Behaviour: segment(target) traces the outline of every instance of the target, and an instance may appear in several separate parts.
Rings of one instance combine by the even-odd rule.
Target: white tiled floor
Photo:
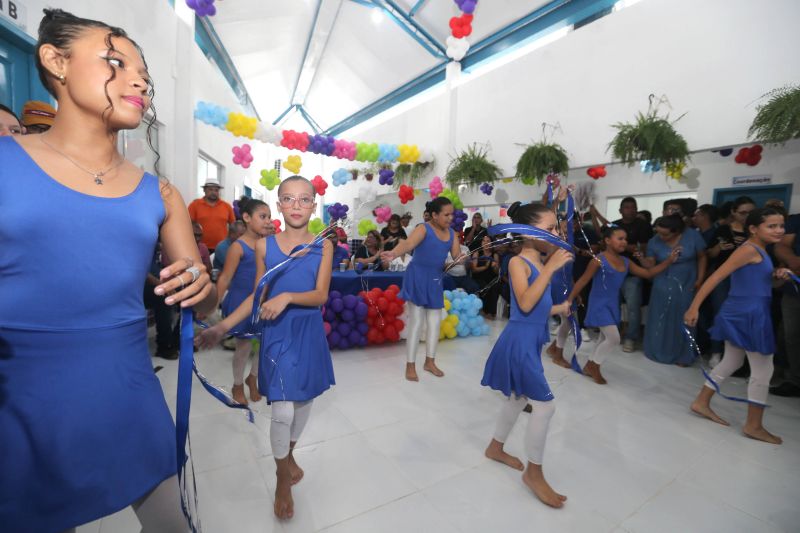
[[[240,412],[225,408],[195,383],[190,430],[204,532],[330,532],[338,533],[542,531],[559,532],[751,532],[800,531],[800,399],[771,398],[766,426],[784,438],[784,446],[773,446],[746,439],[738,432],[746,411],[744,405],[715,399],[716,410],[733,424],[726,429],[689,414],[688,405],[702,382],[701,371],[651,363],[639,352],[613,354],[603,368],[610,385],[601,387],[574,373],[545,362],[545,369],[558,403],[546,450],[545,468],[552,485],[570,498],[562,510],[552,510],[539,503],[520,481],[518,472],[483,458],[483,451],[491,436],[501,396],[479,385],[484,361],[503,323],[495,323],[492,336],[441,342],[438,361],[447,376],[441,380],[421,371],[419,384],[404,381],[404,344],[333,353],[338,386],[318,399],[295,455],[307,474],[294,491],[295,519],[280,523],[271,516],[275,469],[268,442],[269,406],[260,403],[255,426],[248,423]],[[231,386],[231,352],[219,350],[197,354],[202,372],[219,385]],[[79,533],[139,532],[139,524],[130,509],[77,529]],[[177,363],[154,359],[165,368],[158,373],[170,406],[174,405]],[[507,445],[511,453],[522,454],[523,414]],[[745,380],[732,379],[726,387],[743,395]]]

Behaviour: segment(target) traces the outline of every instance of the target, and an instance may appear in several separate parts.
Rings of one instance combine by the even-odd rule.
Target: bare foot
[[[407,363],[405,376],[407,380],[411,381],[418,382],[419,380],[414,363]]]
[[[596,362],[589,360],[583,369],[584,375],[593,379],[595,383],[600,384],[607,384],[607,382],[602,375],[600,370],[600,366]]]
[[[293,517],[293,500],[291,492],[291,477],[288,466],[288,461],[285,459],[280,462],[287,462],[285,465],[278,465],[277,476],[277,482],[275,495],[274,510],[275,515],[280,519],[288,519]]]
[[[782,439],[779,437],[770,433],[762,426],[761,427],[749,428],[746,425],[743,429],[743,434],[752,439],[778,445],[782,444]]]
[[[505,452],[503,448],[503,444],[493,438],[485,452],[485,456],[490,459],[500,462],[516,470],[523,471],[524,467],[523,463],[517,458]]]
[[[444,373],[436,366],[434,358],[426,357],[426,360],[424,364],[423,369],[429,372],[438,377],[443,377]]]
[[[303,478],[304,474],[303,469],[299,467],[294,458],[293,453],[288,456],[289,462],[289,468],[291,481],[291,485],[296,485]]]
[[[691,404],[691,410],[698,415],[709,419],[717,423],[726,426],[731,425],[726,421],[720,417],[711,409],[709,405],[703,403],[696,400]]]
[[[248,385],[250,398],[252,401],[257,402],[261,400],[262,398],[258,389],[257,380],[256,376],[251,374],[245,379],[245,383]]]
[[[567,499],[567,497],[555,492],[545,479],[541,471],[541,466],[530,463],[528,468],[522,477],[523,482],[531,489],[538,499],[547,505],[556,508],[561,508]]]
[[[244,384],[236,385],[234,384],[231,391],[233,400],[239,404],[248,405],[248,402],[244,394]]]

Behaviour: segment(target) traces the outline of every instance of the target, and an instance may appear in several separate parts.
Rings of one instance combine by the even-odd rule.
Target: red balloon
[[[394,322],[394,326],[397,331],[399,332],[403,330],[405,325],[403,321],[399,319],[396,319]]]
[[[763,150],[763,148],[761,145],[757,144],[750,148],[750,150],[752,153],[761,154]]]
[[[385,338],[384,334],[379,331],[376,331],[375,337],[375,341],[373,341],[377,344],[382,344],[385,342]]]
[[[372,318],[376,316],[378,313],[376,307],[373,305],[369,305],[368,308],[367,314],[368,318]]]
[[[397,296],[396,301],[402,308],[403,304],[404,306],[405,300]]]
[[[387,312],[389,315],[396,316],[400,314],[401,314],[402,310],[400,306],[394,302],[390,302]]]
[[[399,340],[399,335],[397,331],[393,325],[388,325],[384,328],[383,333],[386,339],[390,341],[395,342]]]
[[[400,287],[396,284],[392,284],[386,289],[390,291],[398,292],[400,291]]]
[[[382,312],[386,311],[388,307],[388,300],[384,297],[380,297],[377,301],[377,305],[378,309]]]

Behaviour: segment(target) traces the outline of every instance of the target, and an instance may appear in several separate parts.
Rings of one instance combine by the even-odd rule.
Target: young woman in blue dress
[[[444,306],[443,286],[444,266],[449,252],[454,257],[463,262],[466,258],[461,256],[460,243],[450,225],[453,217],[453,206],[450,200],[444,197],[439,197],[426,204],[426,212],[430,213],[431,219],[423,224],[418,225],[406,240],[400,240],[393,250],[381,253],[382,261],[389,263],[394,259],[412,251],[415,252],[404,274],[403,285],[399,296],[404,299],[409,307],[409,333],[407,339],[407,352],[406,379],[410,381],[418,381],[415,364],[418,345],[425,315],[427,324],[426,343],[426,359],[423,369],[440,378],[445,374],[435,364],[436,349],[438,344],[441,318],[441,310]]]
[[[724,353],[721,362],[708,373],[706,381],[691,406],[692,411],[722,425],[730,425],[711,409],[710,402],[721,383],[744,364],[745,355],[750,363],[751,373],[747,390],[748,410],[742,433],[748,437],[774,444],[782,444],[782,439],[766,430],[763,425],[763,416],[773,370],[774,337],[770,311],[772,284],[789,278],[790,272],[786,267],[773,270],[773,263],[765,250],[768,245],[778,243],[785,233],[783,215],[774,208],[755,209],[747,216],[745,227],[749,236],[703,284],[684,315],[684,323],[693,328],[697,323],[700,306],[718,284],[729,277],[731,281],[729,293],[714,321],[710,333],[712,338],[724,341]]]
[[[256,270],[256,251],[257,243],[272,232],[271,213],[268,204],[256,199],[241,200],[239,206],[246,228],[244,235],[229,246],[223,269],[217,281],[217,293],[223,298],[221,306],[223,316],[227,316],[236,310],[242,302],[252,293]],[[249,358],[252,347],[247,320],[234,327],[235,347],[232,364],[233,370],[233,379],[232,396],[234,400],[244,405],[248,404],[244,391],[244,384],[248,384],[249,394],[252,401],[260,401],[261,397],[257,387],[258,365],[258,357],[255,358],[247,378],[244,377],[246,363]]]
[[[278,518],[287,519],[295,515],[291,487],[302,479],[304,473],[295,460],[293,451],[309,418],[313,400],[335,384],[331,357],[326,338],[320,307],[327,301],[331,277],[333,246],[329,239],[317,239],[307,228],[315,207],[315,190],[311,182],[300,176],[292,176],[281,182],[278,191],[278,206],[286,225],[284,231],[257,242],[254,287],[268,270],[282,264],[287,265],[272,272],[261,297],[264,302],[260,305],[261,331],[258,378],[258,389],[272,405],[270,432],[270,442],[276,464],[276,485],[274,512]],[[250,294],[237,309],[218,324],[202,332],[197,341],[200,347],[214,347],[224,334],[251,315],[254,295]]]
[[[573,259],[572,254],[560,248],[549,255],[546,263],[542,263],[542,253],[549,252],[552,245],[526,238],[519,254],[509,261],[509,274],[511,289],[511,309],[510,320],[498,339],[487,360],[481,384],[501,392],[505,397],[497,421],[493,438],[484,453],[487,457],[524,472],[522,480],[544,504],[558,508],[562,507],[567,498],[553,490],[544,477],[542,466],[545,444],[550,421],[555,411],[554,398],[546,379],[541,360],[542,347],[549,341],[548,320],[551,315],[559,314],[565,317],[569,312],[569,302],[553,305],[550,285],[555,273]],[[556,217],[552,210],[539,203],[525,205],[515,202],[507,211],[513,223],[530,225],[556,235]],[[530,400],[532,408],[525,436],[526,469],[520,459],[505,452],[504,444],[518,417]]]
[[[592,283],[584,326],[600,328],[600,336],[589,359],[582,372],[599,384],[607,384],[602,374],[600,368],[606,356],[620,344],[619,326],[620,322],[620,290],[628,273],[646,279],[650,279],[663,271],[676,260],[680,252],[680,247],[675,247],[666,259],[653,268],[643,268],[620,254],[627,250],[627,233],[623,228],[611,225],[604,228],[602,234],[605,250],[597,256],[598,260],[591,261],[583,275],[576,283],[568,298],[570,306],[588,283]]]
[[[211,312],[218,299],[199,254],[185,202],[176,188],[125,159],[117,150],[119,131],[137,128],[152,108],[153,85],[141,50],[124,30],[57,10],[46,10],[40,25],[35,58],[41,81],[59,103],[53,127],[44,134],[0,138],[0,295],[0,503],[0,529],[17,532],[70,531],[75,527],[132,506],[145,531],[184,532],[189,526],[181,511],[175,427],[149,356],[142,288],[159,236],[166,255],[176,260],[161,270],[155,294],[166,295],[166,305],[194,306],[198,312]],[[56,216],[57,224],[41,224],[42,212]]]

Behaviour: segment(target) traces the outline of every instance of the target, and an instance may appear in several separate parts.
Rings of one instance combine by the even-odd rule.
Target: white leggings
[[[308,420],[311,410],[313,400],[303,401],[304,402],[282,401],[273,402],[270,430],[270,440],[273,454],[276,459],[284,459],[290,454],[291,444],[297,442]]]
[[[518,417],[529,401],[532,405],[532,412],[529,419],[524,441],[524,446],[528,461],[538,465],[542,464],[547,433],[550,421],[555,411],[555,401],[544,402],[531,400],[524,396],[512,396],[504,400],[497,420],[494,439],[504,444]]]
[[[602,364],[606,356],[615,348],[620,345],[620,336],[618,328],[616,325],[600,326],[600,335],[590,358],[590,360],[600,365]]]
[[[185,533],[189,531],[188,523],[182,512],[177,475],[165,480],[147,494],[132,504],[133,509],[142,526],[142,533]],[[64,531],[64,533],[75,533],[75,528]]]
[[[252,341],[249,339],[236,339],[236,346],[233,357],[233,371],[234,385],[243,385],[245,367],[250,355],[252,348]],[[250,368],[250,375],[257,377],[258,373],[259,359],[257,354]]]
[[[709,373],[714,380],[719,385],[734,372],[742,366],[746,355],[750,365],[750,377],[747,392],[750,401],[766,404],[770,382],[773,372],[773,354],[764,355],[758,352],[749,352],[725,340],[724,354],[720,363],[712,369]],[[707,379],[705,386],[714,389],[713,385]]]
[[[439,337],[441,317],[441,309],[428,309],[418,306],[407,301],[406,303],[409,308],[409,322],[410,320],[409,333],[407,339],[407,363],[415,363],[417,349],[420,338],[424,315],[427,321],[426,346],[426,356],[430,358],[435,358]]]
[[[569,321],[566,317],[561,317],[561,322],[557,330],[556,335],[556,347],[563,348],[565,344],[567,338],[571,330],[571,326]]]

